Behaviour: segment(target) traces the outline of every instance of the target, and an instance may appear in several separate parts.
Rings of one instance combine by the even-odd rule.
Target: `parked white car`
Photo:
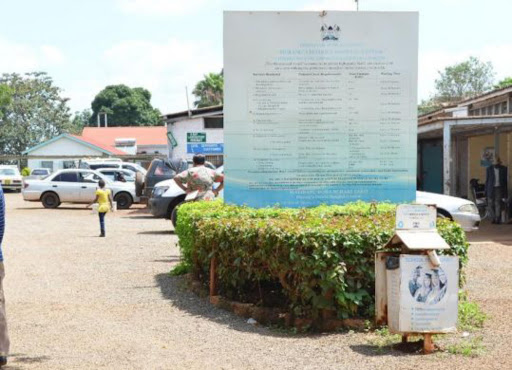
[[[416,194],[416,203],[428,205],[436,205],[438,217],[446,217],[458,223],[467,232],[478,230],[481,219],[477,208],[474,202],[466,199],[450,196],[427,192],[417,191]]]
[[[102,168],[119,169],[129,170],[135,172],[135,173],[140,172],[144,177],[148,171],[138,164],[129,162],[124,162],[120,159],[110,158],[105,159],[88,159],[80,161],[80,168],[95,170],[102,169]]]
[[[117,204],[117,209],[127,209],[138,199],[135,195],[135,187],[133,183],[112,182],[104,175],[96,171],[84,169],[69,169],[65,170],[61,170],[41,180],[25,180],[22,192],[25,201],[41,201],[45,208],[56,208],[62,203],[91,203],[95,198],[95,192],[98,188],[98,181],[101,179],[105,181],[107,188],[111,189],[114,200]]]
[[[2,189],[7,190],[14,190],[20,192],[22,188],[22,177],[16,165],[0,165],[0,182]]]

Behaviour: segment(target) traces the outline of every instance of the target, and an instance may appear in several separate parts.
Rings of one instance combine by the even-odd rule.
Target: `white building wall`
[[[80,159],[85,156],[96,156],[100,157],[104,155],[101,151],[94,149],[82,144],[71,140],[65,137],[28,153],[31,156],[35,156],[39,155],[44,156],[76,156],[76,160]],[[49,163],[52,163],[54,171],[64,168],[64,160],[56,159],[36,159],[28,159],[28,167],[32,169],[45,167],[48,168]],[[73,157],[65,160],[66,161],[72,161]]]
[[[199,118],[193,118],[173,123],[167,125],[168,131],[172,132],[178,144],[178,146],[173,149],[169,149],[172,157],[181,157],[191,161],[193,154],[191,153],[187,153],[187,133],[206,133],[206,143],[219,144],[224,144],[223,128],[215,129],[204,129],[204,121],[202,117]],[[170,143],[168,148],[171,148]]]

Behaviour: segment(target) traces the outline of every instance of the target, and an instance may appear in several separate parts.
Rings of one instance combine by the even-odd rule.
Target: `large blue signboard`
[[[355,200],[405,202],[415,200],[416,183],[418,13],[354,12],[224,12],[224,60],[225,92],[224,98],[225,200],[230,203],[262,207],[278,204],[287,207],[302,207],[323,204],[341,204]]]
[[[224,144],[220,143],[188,143],[187,146],[187,153],[211,154],[223,154],[224,150]]]

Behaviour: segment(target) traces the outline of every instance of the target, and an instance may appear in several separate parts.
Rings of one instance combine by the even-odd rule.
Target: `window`
[[[51,170],[49,171],[53,171],[54,167],[54,165],[53,161],[42,161],[41,163],[41,167],[43,168],[47,168]]]
[[[115,172],[113,171],[102,171],[101,173],[110,180],[113,181],[114,181],[115,176]]]
[[[162,161],[160,161],[154,171],[154,175],[157,176],[173,176],[175,175],[175,171],[174,171]]]
[[[66,169],[76,168],[75,163],[74,161],[63,161],[63,168]]]
[[[495,104],[494,109],[494,114],[496,115],[500,114],[500,104]]]
[[[82,183],[97,183],[101,178],[95,174],[91,173],[84,172],[80,172],[79,175],[79,179],[78,181]]]
[[[0,169],[0,175],[9,176],[15,176],[16,174],[14,170],[12,169]]]
[[[55,176],[52,180],[52,181],[67,182],[77,182],[77,174],[74,172],[65,172]]]
[[[204,117],[204,128],[207,129],[222,129],[223,127],[223,117]]]
[[[505,101],[501,103],[501,114],[506,114],[507,112],[507,102]]]
[[[40,169],[34,169],[31,173],[31,175],[40,176],[45,176],[49,174],[49,172],[48,170]]]
[[[130,170],[134,172],[137,172],[137,168],[135,166],[123,164],[122,167],[124,169]]]
[[[89,167],[90,169],[95,170],[101,168],[119,168],[119,165],[115,164],[90,164]]]

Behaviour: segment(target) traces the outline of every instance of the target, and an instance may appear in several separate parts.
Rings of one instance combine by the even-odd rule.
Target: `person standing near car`
[[[174,180],[179,187],[187,193],[187,195],[192,195],[192,199],[187,200],[213,200],[223,188],[224,175],[218,174],[212,169],[205,167],[205,157],[199,153],[193,156],[193,167],[183,171],[174,177]],[[221,184],[217,189],[213,189],[213,184],[217,182]]]
[[[2,249],[2,244],[5,228],[5,200],[2,188],[0,187],[0,367],[1,367],[7,364],[7,357],[9,350],[10,343],[7,328],[6,314],[5,307],[5,300],[3,288],[3,280],[5,276],[5,272],[4,267]]]
[[[492,223],[497,224],[501,223],[502,202],[503,198],[508,198],[508,173],[507,167],[503,166],[500,158],[497,157],[494,165],[489,166],[486,170],[486,176],[485,191],[487,199],[487,203],[493,220]]]
[[[113,203],[111,190],[105,188],[105,184],[104,180],[99,180],[98,184],[100,188],[96,192],[96,198],[92,203],[87,206],[87,208],[93,204],[98,202],[98,212],[100,224],[100,237],[106,237],[105,224],[105,216],[113,207]]]

